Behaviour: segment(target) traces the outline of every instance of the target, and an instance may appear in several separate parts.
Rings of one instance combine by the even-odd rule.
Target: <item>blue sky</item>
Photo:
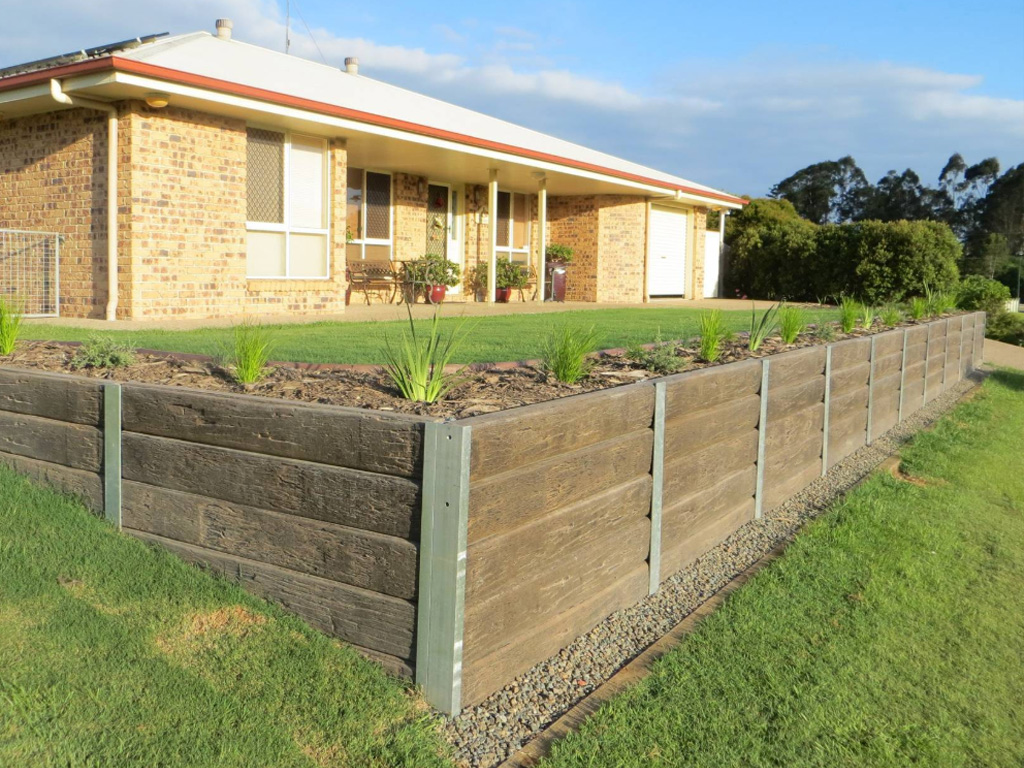
[[[931,184],[951,153],[959,151],[971,162],[995,154],[1006,168],[1024,160],[1024,1],[976,4],[959,2],[755,3],[712,4],[533,1],[497,4],[451,0],[441,3],[347,3],[301,0],[297,7],[312,30],[319,52],[293,9],[292,53],[340,65],[345,55],[359,55],[364,73],[736,193],[763,194],[775,182],[811,162],[852,154],[874,181],[891,168],[913,167]],[[0,1],[0,65],[151,32],[210,29],[217,15],[234,18],[236,38],[281,49],[285,3],[268,0],[178,0],[172,3],[106,0],[101,13],[79,0]]]

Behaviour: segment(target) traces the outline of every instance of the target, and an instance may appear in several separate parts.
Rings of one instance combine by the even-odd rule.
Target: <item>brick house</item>
[[[533,268],[542,282],[545,244],[568,244],[576,250],[566,298],[579,301],[638,302],[653,296],[703,296],[705,212],[740,208],[744,201],[722,192],[359,75],[356,60],[342,70],[231,40],[231,23],[222,19],[216,32],[147,38],[0,70],[0,229],[55,233],[62,239],[59,278],[61,315],[74,317],[147,318],[339,313],[346,307],[346,266],[370,260],[396,263],[440,252],[467,270],[505,258]]]

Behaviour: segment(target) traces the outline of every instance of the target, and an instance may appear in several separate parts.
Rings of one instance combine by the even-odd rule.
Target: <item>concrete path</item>
[[[738,310],[749,312],[752,303],[759,309],[770,307],[773,302],[729,299],[684,300],[680,299],[658,299],[643,303],[541,302],[518,302],[490,305],[485,303],[449,301],[443,305],[444,316],[465,316],[470,317],[629,308],[652,309],[665,308]],[[231,326],[241,321],[242,317],[207,319],[169,319],[108,321],[93,319],[69,318],[51,318],[31,319],[24,322],[101,330],[193,330],[198,328]],[[273,316],[262,316],[257,319],[266,324],[298,324],[318,322],[365,322],[402,320],[407,317],[407,305],[389,304],[368,305],[352,303],[343,314]],[[434,307],[423,304],[415,304],[412,309],[415,317],[431,317]]]
[[[990,339],[986,339],[984,343],[984,362],[994,366],[1015,368],[1024,371],[1024,347],[1008,344]]]

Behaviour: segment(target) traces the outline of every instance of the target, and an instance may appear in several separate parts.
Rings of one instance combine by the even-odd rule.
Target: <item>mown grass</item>
[[[1,766],[135,768],[139,766],[296,767],[339,766],[447,766],[434,726],[411,691],[347,648],[229,583],[113,531],[74,500],[35,486],[0,466],[0,762]]]
[[[481,317],[472,319],[472,331],[458,349],[453,363],[492,362],[540,358],[546,341],[553,330],[566,326],[593,327],[599,348],[624,347],[634,342],[650,343],[659,332],[664,339],[689,339],[698,335],[699,310],[683,308],[625,308]],[[273,338],[275,360],[309,362],[384,364],[385,334],[398,335],[405,320],[384,322],[332,322],[265,326]],[[231,328],[206,328],[186,331],[139,330],[104,333],[113,337],[128,340],[139,348],[214,355],[233,345]],[[85,341],[96,332],[81,328],[31,323],[23,326],[23,337],[27,339]],[[722,312],[724,330],[737,332],[749,329],[750,313],[746,310]],[[441,331],[449,334],[461,321],[456,307],[444,309]],[[809,321],[836,318],[836,310],[808,310]],[[430,319],[416,321],[426,335],[429,331]]]
[[[979,396],[961,406],[904,450],[903,467],[917,483],[878,473],[799,536],[783,557],[755,578],[659,663],[651,676],[598,712],[579,732],[557,745],[545,768],[616,766],[931,766],[1024,766],[1024,373],[999,372],[988,380]]]

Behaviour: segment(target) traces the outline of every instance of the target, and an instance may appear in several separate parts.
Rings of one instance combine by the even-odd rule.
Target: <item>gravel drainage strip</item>
[[[908,418],[872,443],[839,462],[824,476],[759,520],[751,522],[664,582],[658,592],[635,605],[614,614],[554,656],[542,662],[481,703],[444,722],[444,732],[460,768],[491,768],[515,756],[507,768],[532,765],[559,733],[553,732],[520,754],[520,749],[613,677],[619,671],[695,613],[695,621],[719,603],[701,607],[733,581],[734,590],[798,532],[807,521],[821,514],[828,506],[899,449],[904,442],[949,410],[981,381],[982,375],[976,373]]]

